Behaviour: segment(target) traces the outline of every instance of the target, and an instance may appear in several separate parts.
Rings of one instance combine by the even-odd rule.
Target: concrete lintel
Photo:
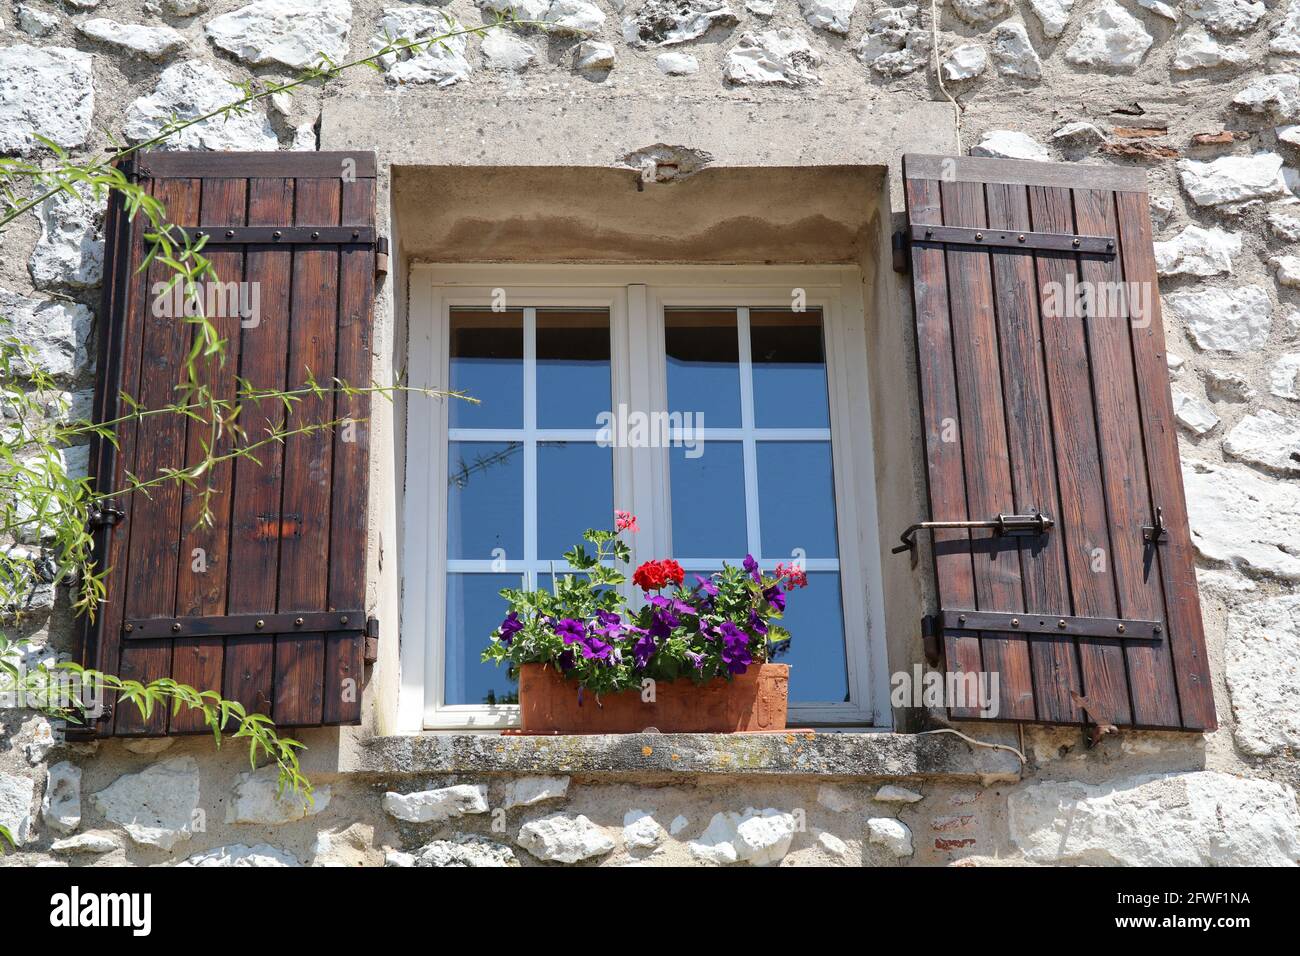
[[[803,733],[781,734],[648,734],[534,737],[463,734],[433,734],[381,737],[360,742],[351,771],[384,775],[471,774],[578,774],[602,776],[641,775],[676,778],[698,775],[873,778],[935,778],[986,783],[1019,780],[1019,760],[1006,751],[975,748],[950,735],[929,736],[888,733]]]
[[[869,165],[898,170],[903,152],[951,153],[956,145],[950,105],[887,94],[871,99],[809,95],[794,99],[655,99],[621,96],[497,98],[487,99],[444,91],[406,90],[381,93],[355,91],[324,101],[320,145],[323,150],[375,149],[381,165],[610,166],[628,153],[659,143],[709,152],[714,166]]]

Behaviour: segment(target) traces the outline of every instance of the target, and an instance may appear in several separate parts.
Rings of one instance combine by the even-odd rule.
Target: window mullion
[[[749,307],[739,307],[737,311],[738,348],[741,398],[741,413],[747,542],[749,552],[761,560],[761,535],[759,512],[753,391]]]
[[[536,308],[530,307],[524,309],[523,426],[524,440],[524,560],[529,569],[527,587],[536,587],[536,563],[538,559],[537,548],[538,507],[537,494],[537,407],[536,382]]]

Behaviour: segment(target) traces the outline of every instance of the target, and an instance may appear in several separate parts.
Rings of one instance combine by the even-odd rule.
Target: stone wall
[[[779,103],[793,116],[810,100],[868,101],[885,114],[906,117],[912,103],[958,99],[961,141],[973,154],[1143,166],[1149,170],[1172,378],[1221,729],[1208,737],[1115,733],[1088,749],[1078,730],[1026,730],[1027,767],[993,772],[866,765],[808,769],[798,739],[778,743],[780,769],[723,763],[708,773],[625,765],[567,771],[564,765],[375,764],[349,758],[338,734],[307,734],[317,795],[311,808],[277,800],[266,770],[249,775],[243,753],[202,739],[64,747],[40,717],[0,710],[0,818],[24,843],[3,862],[384,864],[598,862],[919,864],[1293,862],[1299,859],[1300,633],[1300,380],[1300,0],[1269,5],[1245,0],[953,0],[938,7],[943,89],[931,66],[931,7],[856,0],[628,0],[518,0],[518,13],[547,26],[450,41],[447,48],[390,62],[186,133],[181,145],[213,149],[316,149],[320,113],[340,91],[459,103],[465,128],[501,100],[607,101],[611,133],[638,104]],[[30,0],[0,8],[0,153],[35,155],[37,131],[82,157],[97,156],[113,137],[146,139],[174,112],[184,116],[222,104],[246,77],[287,79],[323,50],[337,60],[364,53],[385,34],[413,38],[442,30],[444,13],[475,26],[500,0],[405,6],[362,0],[145,0]],[[88,411],[102,251],[98,211],[63,197],[6,231],[0,247],[0,325],[37,347],[40,362],[58,377],[74,417]],[[71,621],[49,589],[36,590],[20,628],[48,657],[67,644]],[[1011,730],[967,726],[973,737],[1021,746]],[[70,450],[68,468],[85,470],[85,450]],[[607,162],[638,146],[612,140]],[[764,129],[738,130],[763,152]],[[502,157],[502,163],[544,164],[538,157]]]

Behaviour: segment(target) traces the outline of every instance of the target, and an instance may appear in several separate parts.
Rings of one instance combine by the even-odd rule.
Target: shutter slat
[[[1137,307],[1158,301],[1147,201],[1132,171],[953,157],[904,157],[930,513],[932,520],[984,519],[1043,510],[1055,520],[1045,532],[998,536],[997,530],[933,534],[940,621],[965,627],[1004,628],[978,632],[978,654],[953,631],[944,632],[945,668],[950,673],[995,672],[1001,685],[996,714],[978,713],[949,700],[951,716],[1203,731],[1215,722],[1158,311],[1149,327]],[[1145,539],[1158,506],[1169,530],[1159,544]],[[947,448],[939,435],[956,417],[960,424],[960,451]],[[963,232],[926,231],[928,224],[963,228]]]
[[[252,456],[217,465],[190,489],[165,482],[148,497],[127,494],[117,503],[128,517],[100,532],[109,574],[106,600],[83,642],[82,661],[142,682],[166,676],[241,702],[249,711],[269,714],[282,727],[358,723],[363,666],[369,453],[367,396],[338,398],[332,393],[298,399],[287,413],[281,401],[242,400],[236,424],[250,444],[274,432],[352,417],[358,441],[345,441],[329,428],[264,445]],[[203,288],[209,318],[226,341],[224,361],[200,359],[195,371],[218,397],[234,398],[239,378],[255,389],[303,388],[309,380],[331,389],[337,376],[360,388],[370,384],[375,255],[373,154],[167,154],[143,154],[134,170],[144,186],[165,203],[171,224],[185,228],[257,226],[284,230],[275,242],[251,243],[223,233],[201,253],[212,261],[225,301]],[[120,208],[113,207],[107,225],[113,236],[106,335],[97,413],[105,421],[125,413],[119,390],[152,410],[174,402],[196,328],[182,315],[155,315],[149,285],[170,278],[172,272],[155,263],[143,273],[143,217],[127,242]],[[229,428],[215,439],[203,424],[168,413],[116,429],[121,453],[96,455],[96,488],[121,489],[128,471],[148,480],[167,468],[201,462],[206,442],[220,455],[235,439]],[[187,733],[205,730],[201,717],[185,710],[170,721],[162,709],[146,724],[129,704],[94,729],[99,734]],[[258,292],[256,322],[240,323],[240,281]],[[347,613],[346,630],[327,634],[298,628],[332,626],[336,608]],[[211,486],[212,524],[200,524],[204,487]],[[355,243],[324,228],[359,226]],[[195,549],[203,549],[206,571],[194,570]]]
[[[968,509],[977,520],[1015,511],[1012,492],[990,256],[986,249],[957,246],[946,250],[953,340],[966,345],[955,349],[957,388],[960,413],[960,436],[966,467]],[[982,529],[970,532],[976,595],[978,609],[1024,610],[1020,558],[1015,542]],[[984,670],[999,672],[999,712],[1008,718],[1031,719],[1035,716],[1031,669],[1026,644],[994,632],[983,632],[980,637]],[[979,183],[946,182],[941,185],[945,226],[987,227],[984,188]]]
[[[135,617],[159,612],[175,613],[181,521],[181,489],[176,483],[164,481],[148,490],[148,521],[134,521],[127,562],[126,616]],[[144,408],[156,409],[178,401],[178,385],[189,346],[189,323],[175,314],[174,297],[169,291],[165,303],[159,303],[157,290],[174,274],[156,260],[150,266],[143,324],[143,365],[137,398]],[[167,468],[179,468],[184,462],[186,419],[182,415],[165,414],[148,417],[140,423],[133,474],[147,482]],[[140,641],[122,649],[119,676],[145,683],[169,675],[172,662],[171,641]],[[198,217],[202,180],[180,179],[163,182],[155,195],[163,203],[172,221],[189,224]],[[118,733],[165,733],[168,723],[168,710],[159,707],[146,722],[133,705],[118,710],[116,725]]]
[[[1016,513],[1023,514],[1038,510],[1054,516],[1061,513],[1057,487],[1050,411],[1041,345],[1042,339],[1032,254],[1014,249],[996,249],[992,255],[1006,415]],[[1035,640],[1029,647],[1038,716],[1049,721],[1073,721],[1080,716],[1071,694],[1081,692],[1074,641],[1066,636]],[[1030,613],[1061,616],[1072,614],[1061,537],[1049,535],[1041,539],[1010,539],[1031,553],[1021,555],[1025,608]],[[1027,189],[1024,185],[986,184],[989,227],[1021,233],[1031,230]]]
[[[227,603],[229,536],[232,495],[232,462],[217,463],[195,486],[182,488],[182,539],[178,559],[176,616],[225,615]],[[204,302],[205,315],[226,344],[225,352],[202,361],[202,374],[216,399],[233,400],[240,358],[240,289],[244,279],[242,250],[207,246],[200,254],[209,259],[223,288],[220,293]],[[173,645],[172,677],[197,689],[221,687],[224,670],[224,641],[218,637],[177,639]],[[203,184],[198,225],[209,226],[244,226],[248,183],[241,179],[210,180]],[[205,443],[219,454],[228,454],[233,445],[229,429],[215,435],[204,422],[187,421],[186,466],[190,468],[203,460]],[[205,728],[201,712],[183,710],[172,716],[170,728],[173,733],[198,732]],[[210,488],[211,523],[203,522],[203,488]]]
[[[280,543],[283,446],[278,441],[260,447],[255,454],[260,463],[247,459],[236,462],[232,505],[230,578],[228,606],[230,614],[276,611]],[[241,330],[241,376],[255,389],[284,389],[286,380],[289,324],[285,303],[289,302],[293,249],[267,244],[246,247],[246,278],[260,288],[261,321],[255,326]],[[225,682],[227,696],[240,702],[248,711],[271,715],[274,669],[275,637],[269,634],[227,638]],[[293,214],[294,179],[252,179],[248,186],[248,225],[272,226],[289,223]],[[284,409],[279,401],[241,401],[239,420],[252,443],[283,427]]]
[[[912,250],[918,348],[917,355],[920,387],[928,409],[925,425],[927,479],[935,520],[969,520],[958,420],[957,392],[949,309],[949,293],[944,250],[917,245]],[[968,531],[936,529],[933,539],[940,605],[975,607],[975,594]],[[914,222],[939,226],[944,222],[938,181],[909,179],[905,182],[909,209]],[[946,659],[953,670],[977,673],[983,668],[979,636],[963,632],[946,631],[943,636]],[[979,710],[973,702],[952,708],[953,717],[975,717]]]

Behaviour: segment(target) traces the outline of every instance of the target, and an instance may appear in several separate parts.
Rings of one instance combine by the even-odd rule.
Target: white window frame
[[[452,307],[483,307],[504,293],[506,308],[605,308],[610,313],[612,393],[616,407],[667,408],[663,310],[674,307],[737,308],[745,319],[750,308],[789,308],[794,289],[802,289],[807,307],[822,310],[826,348],[841,584],[850,702],[791,705],[790,724],[888,729],[891,721],[870,414],[864,304],[860,272],[853,267],[450,265],[414,264],[410,276],[408,370],[412,388],[445,388],[448,379],[449,317]],[[447,403],[411,393],[407,413],[399,725],[406,730],[498,730],[518,725],[517,705],[444,705],[446,572],[486,563],[445,561],[447,442],[475,438],[471,429],[447,430]],[[633,562],[670,555],[668,448],[657,454],[632,456],[614,448],[614,503],[642,516],[663,515],[632,538]],[[544,571],[539,562],[506,561],[504,572]],[[751,537],[756,528],[756,489],[746,489],[754,510],[749,521]],[[595,438],[593,430],[570,430],[574,439]],[[525,496],[526,519],[533,518],[529,496]],[[781,437],[777,431],[765,429],[763,438]],[[809,559],[806,568],[817,571],[820,562]],[[767,563],[789,557],[763,555]],[[632,354],[648,357],[646,361],[630,362]]]

